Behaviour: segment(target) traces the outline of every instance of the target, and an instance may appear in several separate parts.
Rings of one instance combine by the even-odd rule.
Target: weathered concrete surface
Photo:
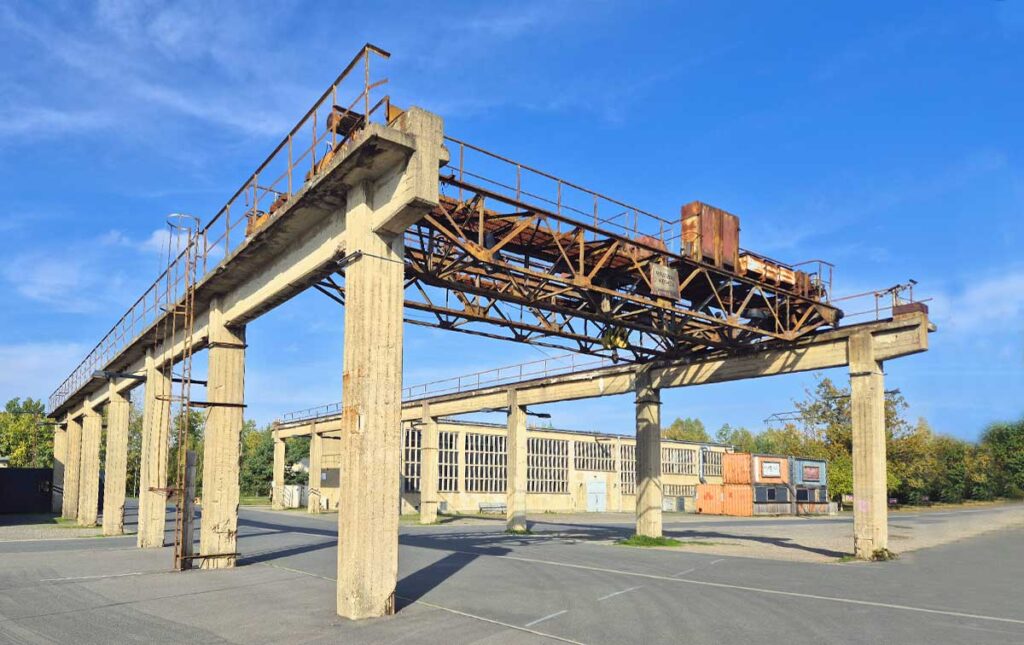
[[[346,298],[341,431],[342,435],[339,513],[338,584],[337,613],[352,620],[392,614],[395,609],[394,593],[397,574],[401,414],[404,241],[401,235],[383,235],[373,232],[374,206],[379,201],[372,186],[365,182],[349,190],[347,210],[347,232],[350,252],[363,252],[346,270]]]
[[[660,537],[662,533],[661,440],[660,407],[660,391],[651,385],[650,371],[642,369],[637,372],[636,397],[636,504],[636,535],[652,537]]]
[[[506,525],[508,531],[517,532],[524,532],[528,529],[526,504],[527,490],[527,436],[525,407],[517,404],[518,394],[515,389],[509,389],[508,394],[509,405],[508,409],[507,460],[507,480]]]
[[[317,514],[321,512],[321,501],[322,497],[321,490],[322,483],[323,447],[323,443],[324,439],[322,434],[318,432],[313,432],[310,441],[309,470],[307,505],[307,511],[313,514]]]
[[[100,476],[100,449],[102,429],[102,418],[98,412],[88,409],[82,419],[81,461],[79,483],[78,522],[80,526],[90,527],[97,525],[98,513]]]
[[[272,483],[271,500],[273,509],[278,510],[284,509],[284,502],[285,468],[286,446],[284,439],[278,439],[273,442],[273,462]]]
[[[201,569],[232,568],[235,563],[239,494],[240,454],[241,432],[244,420],[245,326],[227,327],[219,301],[215,299],[210,310],[210,338],[207,389],[208,400],[215,405],[209,408],[204,437],[203,491],[202,509],[203,513],[200,536]]]
[[[104,474],[103,534],[107,536],[120,535],[124,533],[124,515],[127,480],[128,440],[130,405],[126,397],[115,389],[111,383],[107,409],[107,429]]]
[[[51,511],[62,515],[65,466],[67,458],[67,428],[61,424],[54,425],[53,467],[51,497]]]
[[[425,414],[420,428],[422,440],[421,447],[420,500],[419,518],[421,524],[431,524],[437,521],[438,496],[439,442],[439,431],[437,419],[429,415],[429,406],[424,406]]]
[[[137,545],[141,548],[154,548],[163,546],[166,515],[167,494],[158,489],[167,488],[167,470],[170,424],[170,403],[171,383],[168,377],[158,369],[152,349],[147,354],[146,362],[140,473],[141,481],[139,495],[140,500]]]
[[[870,559],[875,551],[888,548],[887,501],[887,478],[884,379],[881,361],[875,360],[874,343],[870,333],[853,335],[849,340],[850,364],[854,512],[854,551],[857,558]]]
[[[67,459],[64,474],[64,486],[62,510],[62,518],[67,519],[77,519],[81,463],[81,444],[82,432],[81,419],[68,417],[65,424],[67,433],[66,446]]]

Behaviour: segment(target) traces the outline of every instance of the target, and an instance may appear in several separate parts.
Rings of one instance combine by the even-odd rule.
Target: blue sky
[[[440,113],[449,133],[658,213],[670,214],[697,198],[741,215],[743,246],[791,262],[819,256],[837,264],[836,295],[883,287],[915,277],[939,327],[927,354],[887,363],[887,386],[901,388],[914,416],[923,415],[941,432],[973,439],[989,421],[1019,417],[1024,383],[1024,224],[1024,2],[839,3],[643,3],[592,2],[452,3],[320,3],[100,2],[6,3],[0,10],[3,62],[0,68],[0,170],[5,205],[0,215],[0,397],[46,397],[161,270],[160,233],[170,211],[211,217],[318,96],[363,42],[371,41],[394,53],[387,67],[393,101]],[[316,292],[301,295],[250,325],[246,393],[250,416],[264,423],[282,412],[339,399],[344,311]],[[712,430],[726,422],[759,430],[766,415],[788,409],[814,381],[811,375],[794,376],[665,392],[663,417],[700,416]],[[543,357],[539,349],[407,326],[404,381],[412,384]],[[556,426],[631,433],[632,401],[626,396],[547,406]]]

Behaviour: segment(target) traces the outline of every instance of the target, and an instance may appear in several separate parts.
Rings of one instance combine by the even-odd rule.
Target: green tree
[[[273,470],[273,439],[270,426],[259,430],[253,420],[246,420],[241,433],[241,457],[240,484],[241,494],[249,496],[262,496],[269,495],[272,486]]]
[[[684,419],[680,418],[675,419],[670,426],[662,429],[662,437],[666,439],[682,441],[703,442],[709,442],[710,438],[701,419],[688,417]]]
[[[309,457],[310,437],[307,436],[303,437],[295,437],[291,438],[286,441],[285,461],[285,483],[291,485],[296,484],[300,484],[304,485],[308,483],[308,471],[295,472],[294,465]]]
[[[990,425],[982,435],[981,446],[990,456],[996,480],[995,485],[999,495],[1016,498],[1024,497],[1024,418],[1015,422],[1003,422]]]
[[[0,414],[0,455],[10,458],[10,467],[27,468],[44,468],[51,467],[53,462],[53,426],[46,421],[44,404],[41,400],[13,398],[7,402],[4,409]]]
[[[945,502],[958,503],[970,495],[968,472],[968,459],[971,448],[970,444],[961,440],[946,436],[935,436],[932,441],[932,448],[935,467],[932,489],[932,498]]]
[[[715,433],[715,440],[720,443],[731,445],[741,452],[757,452],[756,437],[750,430],[742,427],[733,428],[727,422]]]

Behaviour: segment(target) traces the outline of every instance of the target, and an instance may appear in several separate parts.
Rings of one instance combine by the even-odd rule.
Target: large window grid
[[[661,456],[662,466],[661,470],[662,474],[670,474],[693,475],[697,474],[696,469],[697,450],[690,448],[681,448],[663,447]]]
[[[527,491],[531,493],[568,493],[568,460],[569,440],[563,440],[540,438],[528,438],[527,445]]]
[[[614,445],[595,441],[574,441],[574,465],[577,470],[592,471],[614,471],[615,467],[614,452]]]
[[[420,492],[421,454],[422,431],[412,428],[405,428],[403,435],[403,466],[402,470],[405,493]]]
[[[696,497],[696,485],[663,484],[663,495],[667,497]]]
[[[620,446],[620,481],[621,493],[625,495],[635,495],[636,491],[636,454],[635,445],[629,444],[624,444]]]
[[[466,491],[473,493],[497,493],[506,491],[507,473],[507,444],[505,436],[471,433],[467,433],[465,437],[466,473]]]
[[[458,492],[459,465],[458,432],[439,432],[439,461],[438,465],[439,477],[438,492]]]
[[[706,476],[711,476],[713,477],[722,476],[723,472],[722,459],[722,452],[708,450],[704,452],[706,458],[704,468]]]

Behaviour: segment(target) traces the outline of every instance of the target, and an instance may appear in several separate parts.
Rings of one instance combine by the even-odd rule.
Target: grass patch
[[[271,500],[269,496],[241,496],[239,502],[240,505],[247,505],[251,506],[262,505],[271,505]]]
[[[658,537],[654,537],[634,535],[628,538],[617,540],[616,545],[639,547],[672,547],[684,545],[682,541],[672,538],[662,536]]]
[[[520,536],[531,535],[534,533],[528,529],[518,530],[509,529],[504,532],[510,535]]]
[[[858,560],[853,554],[848,554],[840,557],[836,560],[840,563],[845,563],[854,562]]]
[[[872,561],[885,561],[896,560],[900,556],[886,548],[881,548],[873,551],[871,558]]]

